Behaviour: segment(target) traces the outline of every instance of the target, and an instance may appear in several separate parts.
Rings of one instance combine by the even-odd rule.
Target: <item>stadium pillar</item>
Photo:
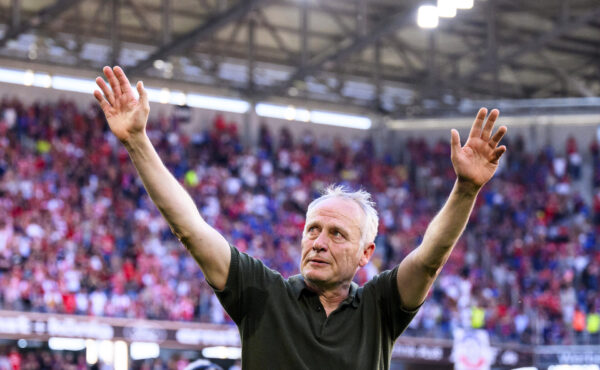
[[[244,114],[243,119],[243,144],[245,148],[249,148],[257,145],[258,116],[256,115],[255,110],[256,102],[251,100],[251,106],[248,111]]]
[[[162,14],[161,12],[162,17],[161,21],[162,31],[162,46],[166,45],[171,42],[172,37],[171,36],[172,23],[171,20],[171,4],[170,0],[162,0]]]
[[[112,8],[112,20],[110,24],[110,33],[112,49],[111,52],[111,65],[119,65],[120,46],[121,48],[120,35],[120,19],[119,15],[120,11],[120,0],[112,0],[111,4]]]
[[[493,87],[492,92],[495,99],[498,99],[499,81],[498,50],[497,43],[497,24],[496,0],[488,0],[487,23],[487,61],[491,66],[490,68],[493,74]]]
[[[427,64],[427,80],[426,91],[422,97],[428,98],[432,98],[436,97],[438,89],[437,88],[437,84],[438,76],[436,68],[437,60],[436,62],[437,46],[436,34],[434,30],[428,30],[428,41]]]
[[[21,20],[20,22],[21,8],[21,1],[19,0],[11,0],[11,28],[16,29],[20,26]]]
[[[377,158],[382,158],[385,153],[391,153],[390,149],[394,148],[393,143],[389,141],[391,137],[395,136],[390,129],[386,126],[382,116],[381,115],[371,116],[372,122],[372,126],[370,130],[374,146],[375,154]]]
[[[251,96],[254,95],[255,84],[254,80],[255,64],[255,33],[256,23],[255,16],[252,12],[248,22],[248,37],[247,52],[248,58],[247,81],[247,88],[248,92]]]

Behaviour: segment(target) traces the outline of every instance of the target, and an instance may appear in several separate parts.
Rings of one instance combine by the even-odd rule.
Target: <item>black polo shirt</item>
[[[352,282],[348,298],[327,317],[317,295],[308,289],[301,274],[286,280],[277,272],[268,268],[259,260],[240,252],[232,245],[230,270],[225,288],[221,291],[216,291],[217,296],[227,312],[238,326],[242,345],[242,369],[260,370],[275,369],[389,369],[392,349],[395,340],[405,329],[416,313],[403,310],[396,282],[396,268],[379,274],[361,288]]]

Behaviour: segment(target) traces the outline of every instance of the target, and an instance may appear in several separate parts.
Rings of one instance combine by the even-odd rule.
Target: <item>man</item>
[[[240,252],[202,219],[191,198],[164,166],[147,136],[145,131],[149,110],[148,98],[141,82],[137,83],[139,101],[134,95],[128,80],[120,67],[104,67],[103,71],[111,87],[99,76],[96,81],[101,90],[93,92],[104,112],[112,132],[125,146],[150,196],[169,224],[173,232],[194,257],[226,310],[239,327],[242,344],[242,369],[389,369],[393,342],[404,330],[423,302],[430,288],[448,258],[470,215],[476,196],[483,185],[491,179],[506,148],[497,145],[507,130],[503,125],[492,137],[493,126],[499,114],[497,110],[492,111],[486,121],[487,110],[482,108],[478,113],[465,146],[461,147],[457,130],[451,131],[451,159],[458,178],[447,202],[428,227],[421,245],[413,251],[394,269],[381,273],[360,289],[351,281],[358,269],[367,264],[374,251],[378,219],[368,192],[348,192],[341,188],[330,188],[325,195],[309,204],[303,236],[300,266],[302,274],[286,280],[280,274],[265,267],[260,261]]]

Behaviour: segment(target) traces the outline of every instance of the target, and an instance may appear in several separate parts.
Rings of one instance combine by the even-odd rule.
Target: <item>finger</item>
[[[469,137],[473,137],[480,138],[482,129],[484,120],[487,114],[487,109],[485,108],[480,108],[480,109],[473,124],[470,132]]]
[[[506,133],[507,131],[507,127],[505,126],[501,126],[489,141],[489,144],[492,149],[496,148],[498,144],[503,137]]]
[[[95,90],[93,94],[96,99],[99,103],[101,107],[101,108],[105,113],[106,115],[107,111],[111,108],[111,106],[107,100],[106,100],[104,95],[98,90]]]
[[[495,109],[493,109],[490,113],[483,129],[483,131],[481,137],[482,139],[487,141],[490,137],[495,123],[499,115],[499,110]]]
[[[118,81],[113,71],[110,67],[106,66],[102,69],[113,91],[115,98],[115,100],[119,98],[121,96],[122,92]]]
[[[124,94],[129,95],[133,93],[130,83],[124,72],[121,67],[117,66],[116,65],[113,69],[115,75],[120,85],[121,90]]]
[[[144,88],[143,83],[142,81],[138,81],[136,85],[136,88],[138,92],[139,96],[140,103],[147,107],[148,104],[148,98],[146,90]]]
[[[492,154],[492,163],[496,163],[497,164],[501,156],[505,153],[507,149],[506,146],[503,145],[497,148],[496,148]]]
[[[457,130],[453,129],[451,131],[451,156],[453,156],[461,150],[460,136]]]
[[[114,105],[115,100],[114,95],[112,91],[101,77],[97,77],[96,80],[96,84],[101,88],[102,92],[106,98],[111,105]]]

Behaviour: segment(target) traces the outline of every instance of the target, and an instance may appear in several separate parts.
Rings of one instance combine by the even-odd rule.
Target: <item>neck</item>
[[[316,293],[319,297],[319,299],[325,310],[327,316],[333,311],[338,308],[341,303],[348,297],[350,289],[351,282],[345,282],[335,286],[336,287],[324,287],[317,284],[306,279],[305,281],[309,289]]]

